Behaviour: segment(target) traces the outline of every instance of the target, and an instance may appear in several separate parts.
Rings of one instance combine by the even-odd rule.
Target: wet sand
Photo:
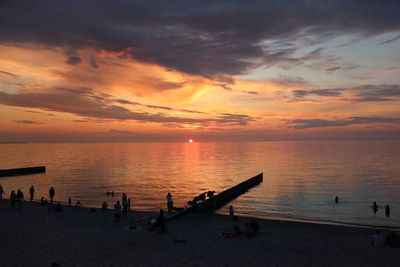
[[[235,238],[224,238],[221,233],[232,231],[234,223],[226,216],[213,214],[193,213],[185,215],[167,223],[167,232],[160,234],[156,232],[149,232],[146,228],[147,219],[138,222],[139,218],[148,218],[151,213],[133,211],[129,215],[128,222],[115,226],[112,210],[91,212],[86,208],[73,209],[66,206],[63,212],[48,212],[46,207],[24,202],[22,209],[11,209],[9,201],[0,201],[0,266],[51,266],[54,262],[62,266],[400,266],[400,249],[372,247],[370,237],[374,230],[340,226],[322,225],[308,223],[267,220],[257,220],[262,231],[256,236],[248,239],[244,236]],[[250,219],[239,218],[239,223],[243,225]],[[136,225],[136,229],[128,230],[131,225]]]

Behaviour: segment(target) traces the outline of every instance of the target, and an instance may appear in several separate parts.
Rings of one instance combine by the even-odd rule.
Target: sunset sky
[[[158,141],[281,140],[358,139],[400,138],[400,1],[192,1],[130,1],[52,0],[34,1],[2,0],[0,6],[0,141],[55,142]]]

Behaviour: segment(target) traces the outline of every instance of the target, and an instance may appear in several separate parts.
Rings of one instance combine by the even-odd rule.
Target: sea
[[[0,169],[46,165],[46,172],[41,174],[9,177],[0,177],[0,182],[8,197],[11,190],[21,189],[27,198],[29,194],[28,187],[35,186],[35,198],[48,197],[48,190],[52,185],[56,191],[55,199],[65,203],[70,196],[73,203],[79,200],[83,206],[100,207],[104,200],[112,206],[125,192],[131,199],[131,205],[134,210],[155,211],[166,207],[166,194],[171,191],[175,206],[184,207],[193,197],[210,190],[220,192],[262,172],[264,176],[264,181],[228,204],[234,207],[236,214],[269,219],[311,221],[320,223],[361,225],[400,228],[400,141],[392,140],[373,141],[292,141],[270,142],[213,142],[147,143],[64,143],[51,144],[39,143],[0,144]],[[375,200],[379,207],[377,214],[373,213],[371,206]],[[385,205],[390,205],[391,212],[390,217],[385,216]],[[225,214],[229,211],[226,205],[216,212]],[[339,196],[339,203],[335,204],[334,197]],[[107,195],[111,190],[115,192],[114,196]]]

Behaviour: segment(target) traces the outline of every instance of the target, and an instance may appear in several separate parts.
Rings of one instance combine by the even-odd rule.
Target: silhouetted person
[[[336,196],[335,199],[335,203],[338,204],[339,200],[338,196]]]
[[[127,203],[127,195],[124,193],[122,193],[122,204]]]
[[[376,214],[378,210],[378,206],[376,202],[374,200],[372,207],[374,214]]]
[[[166,197],[167,201],[167,208],[169,212],[173,209],[173,200],[172,196],[170,192],[169,191]]]
[[[385,214],[388,219],[390,216],[390,207],[391,206],[387,205],[385,207]]]
[[[164,210],[162,209],[160,209],[160,211],[159,215],[157,219],[157,225],[160,229],[159,233],[160,232],[161,233],[165,232],[165,227],[166,229],[165,223],[165,219]]]
[[[3,198],[4,189],[3,188],[1,184],[0,185],[0,200],[4,199]]]
[[[34,194],[35,190],[33,185],[32,185],[29,190],[30,196],[30,202],[32,202],[34,198]]]
[[[131,208],[131,198],[128,198],[128,209],[130,212]]]
[[[18,188],[16,196],[16,200],[18,204],[19,208],[23,207],[22,206],[22,203],[24,199],[24,195],[22,191],[19,189]]]
[[[107,202],[103,202],[101,209],[105,211],[105,209],[106,211],[108,207],[108,203]]]
[[[237,218],[234,213],[234,209],[232,205],[230,205],[229,208],[229,215],[232,219],[232,220],[236,221],[237,219]]]
[[[72,204],[72,200],[70,196],[68,199],[68,205],[71,206]]]
[[[118,202],[114,205],[114,214],[115,224],[120,224],[121,212],[121,208],[122,208],[120,204],[120,201],[116,201]]]
[[[55,190],[52,186],[49,190],[49,193],[50,203],[53,203],[53,199],[55,195]]]
[[[122,215],[123,221],[127,221],[128,217],[128,202],[126,201],[122,203]]]
[[[16,195],[14,190],[12,190],[10,194],[11,207],[14,208],[15,203],[16,199]]]
[[[208,191],[207,193],[207,197],[210,198],[214,196],[215,191]]]
[[[114,196],[114,191],[112,191],[111,194],[111,196]]]

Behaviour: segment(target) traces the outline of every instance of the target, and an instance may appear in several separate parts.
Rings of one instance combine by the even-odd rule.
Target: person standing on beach
[[[32,202],[34,197],[34,194],[35,190],[33,185],[32,185],[29,190],[30,196],[30,202]]]
[[[120,224],[121,212],[121,208],[122,208],[120,204],[120,201],[116,201],[118,202],[114,205],[114,212],[115,210],[114,216],[115,220],[115,224]]]
[[[14,208],[14,206],[16,199],[16,195],[14,190],[12,190],[10,195],[11,207]]]
[[[170,192],[169,191],[166,197],[167,199],[167,208],[169,212],[172,211],[173,207],[173,200],[172,196]]]
[[[53,203],[53,199],[55,195],[55,190],[52,186],[49,190],[50,203]]]
[[[24,199],[24,195],[22,191],[19,189],[18,188],[16,196],[16,200],[18,204],[19,208],[23,207],[22,206],[22,203]]]
[[[387,205],[385,207],[385,214],[388,219],[390,216],[390,207],[391,206]]]

